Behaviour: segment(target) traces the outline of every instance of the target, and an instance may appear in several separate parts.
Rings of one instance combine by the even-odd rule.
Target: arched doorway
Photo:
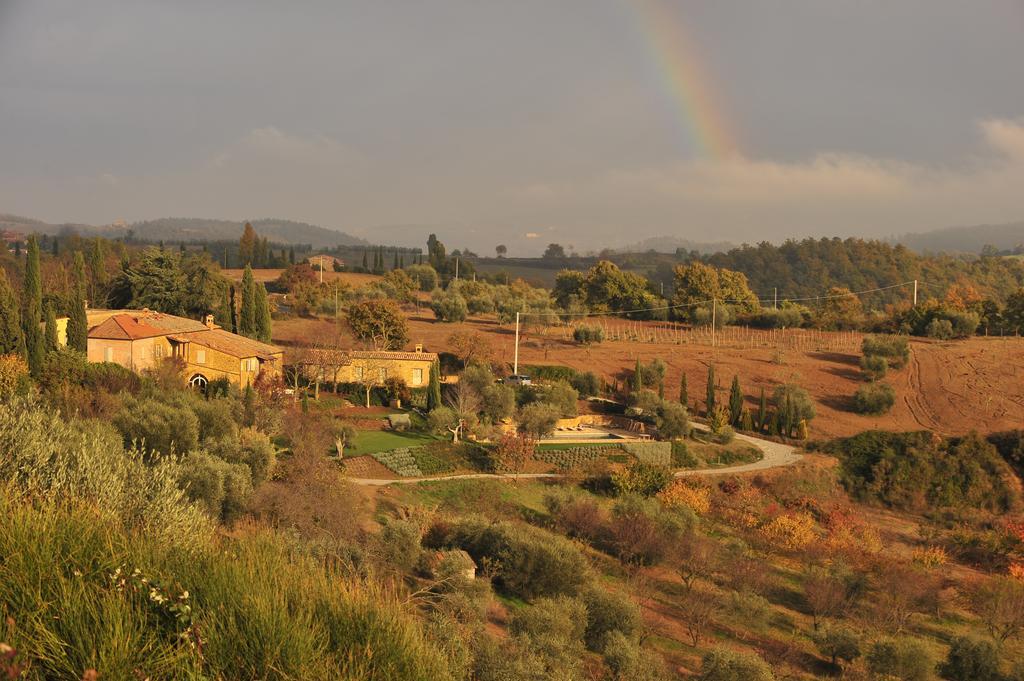
[[[208,384],[207,378],[201,374],[194,374],[189,381],[189,386],[194,389],[202,392],[206,391]]]

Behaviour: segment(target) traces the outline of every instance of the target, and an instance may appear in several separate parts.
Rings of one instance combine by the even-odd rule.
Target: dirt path
[[[737,433],[736,438],[754,446],[762,452],[762,459],[752,463],[726,467],[677,471],[675,477],[723,475],[759,471],[794,464],[804,456],[796,452],[796,447]],[[422,482],[475,479],[508,479],[512,480],[547,479],[557,479],[565,476],[557,473],[488,474],[484,473],[472,473],[433,477],[387,479],[357,478],[346,478],[352,483],[364,486],[384,486],[394,484],[416,484]],[[695,429],[706,431],[707,427],[702,424],[692,423]]]

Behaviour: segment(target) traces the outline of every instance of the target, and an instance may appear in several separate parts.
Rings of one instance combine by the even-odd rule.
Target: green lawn
[[[388,451],[404,447],[416,447],[435,440],[436,438],[432,436],[414,432],[376,431],[359,431],[354,444],[347,447],[345,451],[346,456],[355,456]]]

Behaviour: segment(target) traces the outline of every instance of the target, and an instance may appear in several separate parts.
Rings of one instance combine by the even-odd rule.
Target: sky
[[[420,245],[431,230],[451,247],[489,253],[502,242],[512,255],[533,255],[553,241],[585,252],[664,235],[697,241],[753,242],[810,236],[885,236],[951,226],[1019,221],[1024,218],[1024,7],[1022,0],[515,0],[235,1],[0,0],[0,211],[56,222],[110,223],[170,216],[236,219],[275,217],[302,220],[388,244]]]

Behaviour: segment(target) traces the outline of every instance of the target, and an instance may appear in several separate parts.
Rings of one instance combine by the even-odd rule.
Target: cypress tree
[[[634,394],[638,394],[643,386],[643,382],[642,365],[638,357],[637,358],[632,379],[631,389]]]
[[[39,253],[39,243],[33,234],[29,238],[24,287],[22,322],[28,362],[32,375],[37,376],[42,368],[44,352],[44,340],[40,324],[42,317],[42,296]]]
[[[271,339],[271,328],[272,324],[269,303],[265,287],[261,282],[254,285],[255,293],[255,328],[256,338],[262,342],[269,343]]]
[[[0,354],[13,354],[25,357],[26,349],[19,305],[14,292],[10,285],[4,268],[0,267]]]
[[[70,348],[83,352],[87,352],[88,346],[88,328],[85,304],[86,279],[84,258],[81,252],[75,252],[74,259],[74,284],[68,309],[67,344]]]
[[[238,334],[238,321],[236,297],[236,290],[234,285],[231,285],[229,289],[229,301],[230,323],[229,327],[232,333]]]
[[[688,408],[688,394],[687,377],[685,371],[681,375],[679,395],[679,401],[682,406]]]
[[[663,400],[665,396],[665,385],[664,376],[659,380],[658,388],[658,392],[659,398]]]
[[[757,429],[763,431],[767,424],[767,400],[764,388],[762,386],[760,393],[759,406],[757,418]]]
[[[44,320],[45,318],[44,338],[45,352],[55,352],[59,350],[59,346],[56,317],[52,305],[48,300],[44,307]]]
[[[55,236],[52,242],[52,255],[55,257],[59,256],[59,239]]]
[[[709,417],[716,407],[715,390],[715,371],[713,365],[709,365],[707,378],[706,401],[706,406],[707,414]]]
[[[89,268],[91,277],[89,291],[89,299],[93,307],[102,307],[103,303],[101,300],[104,296],[104,292],[107,282],[107,276],[103,243],[101,239],[98,237],[93,240],[93,244],[90,254]]]
[[[394,256],[392,269],[394,270],[399,268],[399,258],[397,250],[395,251],[394,252]]]
[[[290,246],[289,250],[288,259],[289,264],[295,265],[296,260],[295,255],[295,251],[294,246]]]
[[[21,254],[21,242],[19,241],[15,243],[15,253],[16,257],[20,258]]]
[[[427,398],[427,409],[430,411],[441,406],[441,390],[439,366],[439,361],[434,361],[431,365],[429,379]]]
[[[232,329],[232,320],[231,291],[230,287],[225,287],[222,291],[221,301],[215,313],[215,319],[218,325],[227,330]]]
[[[399,257],[399,269],[404,269],[404,254]]]
[[[743,396],[739,380],[738,375],[735,375],[731,386],[729,404],[730,423],[735,426],[740,425],[743,408]]]
[[[251,266],[247,264],[243,273],[241,310],[238,325],[240,334],[249,337],[255,337],[257,329],[256,324],[256,287]]]
[[[364,271],[368,271],[368,261],[367,252],[365,249],[363,252],[362,263],[362,267]]]

